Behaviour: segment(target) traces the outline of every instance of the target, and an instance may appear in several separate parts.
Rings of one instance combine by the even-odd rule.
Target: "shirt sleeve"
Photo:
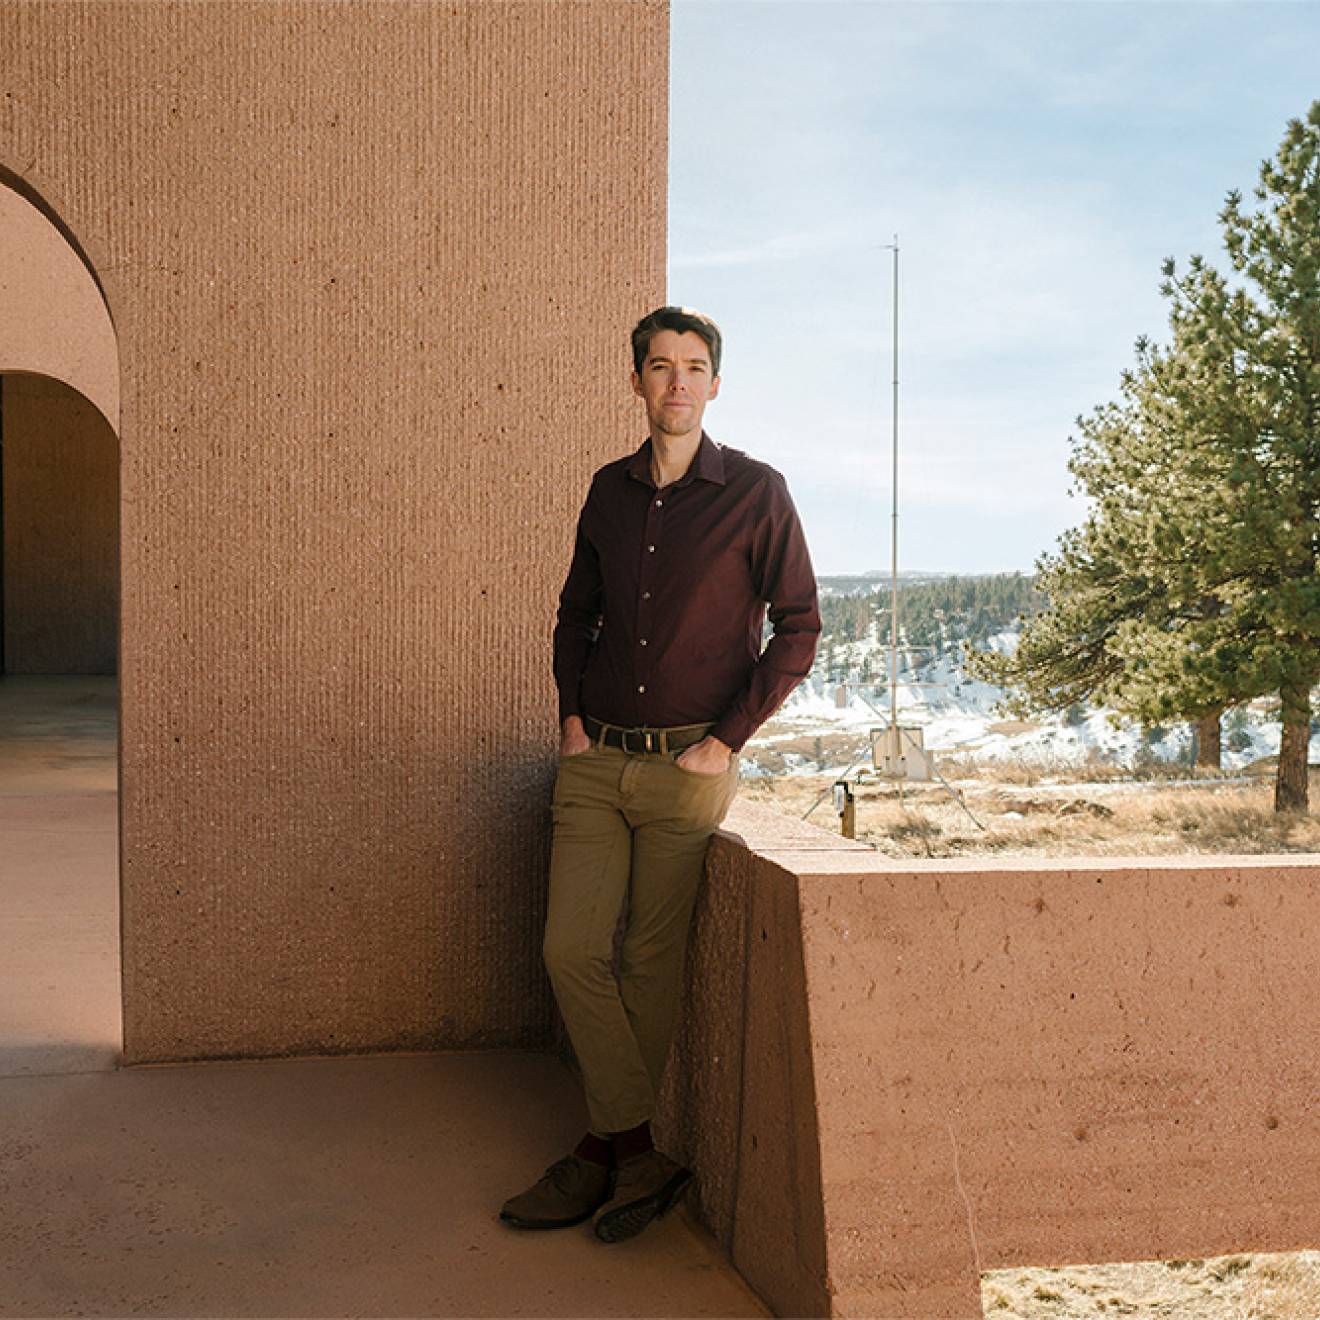
[[[580,715],[580,685],[587,661],[599,633],[603,586],[598,555],[585,530],[592,499],[590,493],[578,518],[573,555],[568,574],[561,592],[553,638],[553,671],[558,693],[559,719],[561,723],[571,715]]]
[[[810,672],[821,628],[815,577],[801,525],[782,476],[774,472],[766,483],[766,496],[752,540],[751,563],[753,582],[762,600],[766,601],[773,633],[743,687],[710,732],[736,752],[765,720],[779,707],[792,689]]]

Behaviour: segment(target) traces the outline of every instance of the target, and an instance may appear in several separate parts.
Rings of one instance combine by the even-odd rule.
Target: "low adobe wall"
[[[737,807],[713,847],[689,965],[689,1007],[664,1097],[663,1138],[694,1160],[701,1176],[697,1207],[743,1274],[778,1313],[898,1318],[979,1316],[981,1272],[1005,1266],[1193,1256],[1314,1246],[1320,1214],[1320,1134],[1309,1115],[1320,1086],[1320,982],[1313,974],[1320,919],[1320,858],[1203,857],[1118,859],[896,862],[746,804]]]

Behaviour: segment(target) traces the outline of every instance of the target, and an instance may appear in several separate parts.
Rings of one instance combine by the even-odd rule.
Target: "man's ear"
[[[634,394],[640,397],[644,397],[641,387],[640,376],[635,370],[631,374],[631,383]]]
[[[707,400],[714,399],[718,395],[720,383],[720,377],[716,376],[712,378],[710,390],[707,395]]]

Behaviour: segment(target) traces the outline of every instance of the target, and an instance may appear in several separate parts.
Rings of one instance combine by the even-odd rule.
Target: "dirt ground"
[[[1213,1259],[995,1271],[983,1276],[982,1293],[985,1320],[1086,1320],[1090,1317],[1135,1317],[1139,1320],[1167,1317],[1171,1320],[1320,1320],[1320,1250],[1293,1253],[1237,1255]]]
[[[850,775],[855,802],[855,837],[891,857],[923,857],[1049,855],[1162,855],[1196,853],[1254,854],[1320,852],[1320,771],[1311,771],[1312,814],[1274,813],[1272,776],[1261,768],[1236,776],[1183,773],[1135,780],[1118,771],[1097,772],[1088,782],[1064,773],[1024,772],[1015,767],[1000,768],[1000,778],[970,777],[966,767],[948,766],[947,783],[896,784],[869,776]],[[740,796],[836,832],[842,827],[833,800],[834,775],[783,774],[743,779]]]

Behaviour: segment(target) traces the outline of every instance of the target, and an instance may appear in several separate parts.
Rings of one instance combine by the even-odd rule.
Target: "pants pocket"
[[[696,822],[713,829],[722,821],[737,791],[739,772],[739,758],[734,754],[727,769],[712,775],[688,770],[674,762],[670,763],[678,779],[679,799],[685,812]]]

